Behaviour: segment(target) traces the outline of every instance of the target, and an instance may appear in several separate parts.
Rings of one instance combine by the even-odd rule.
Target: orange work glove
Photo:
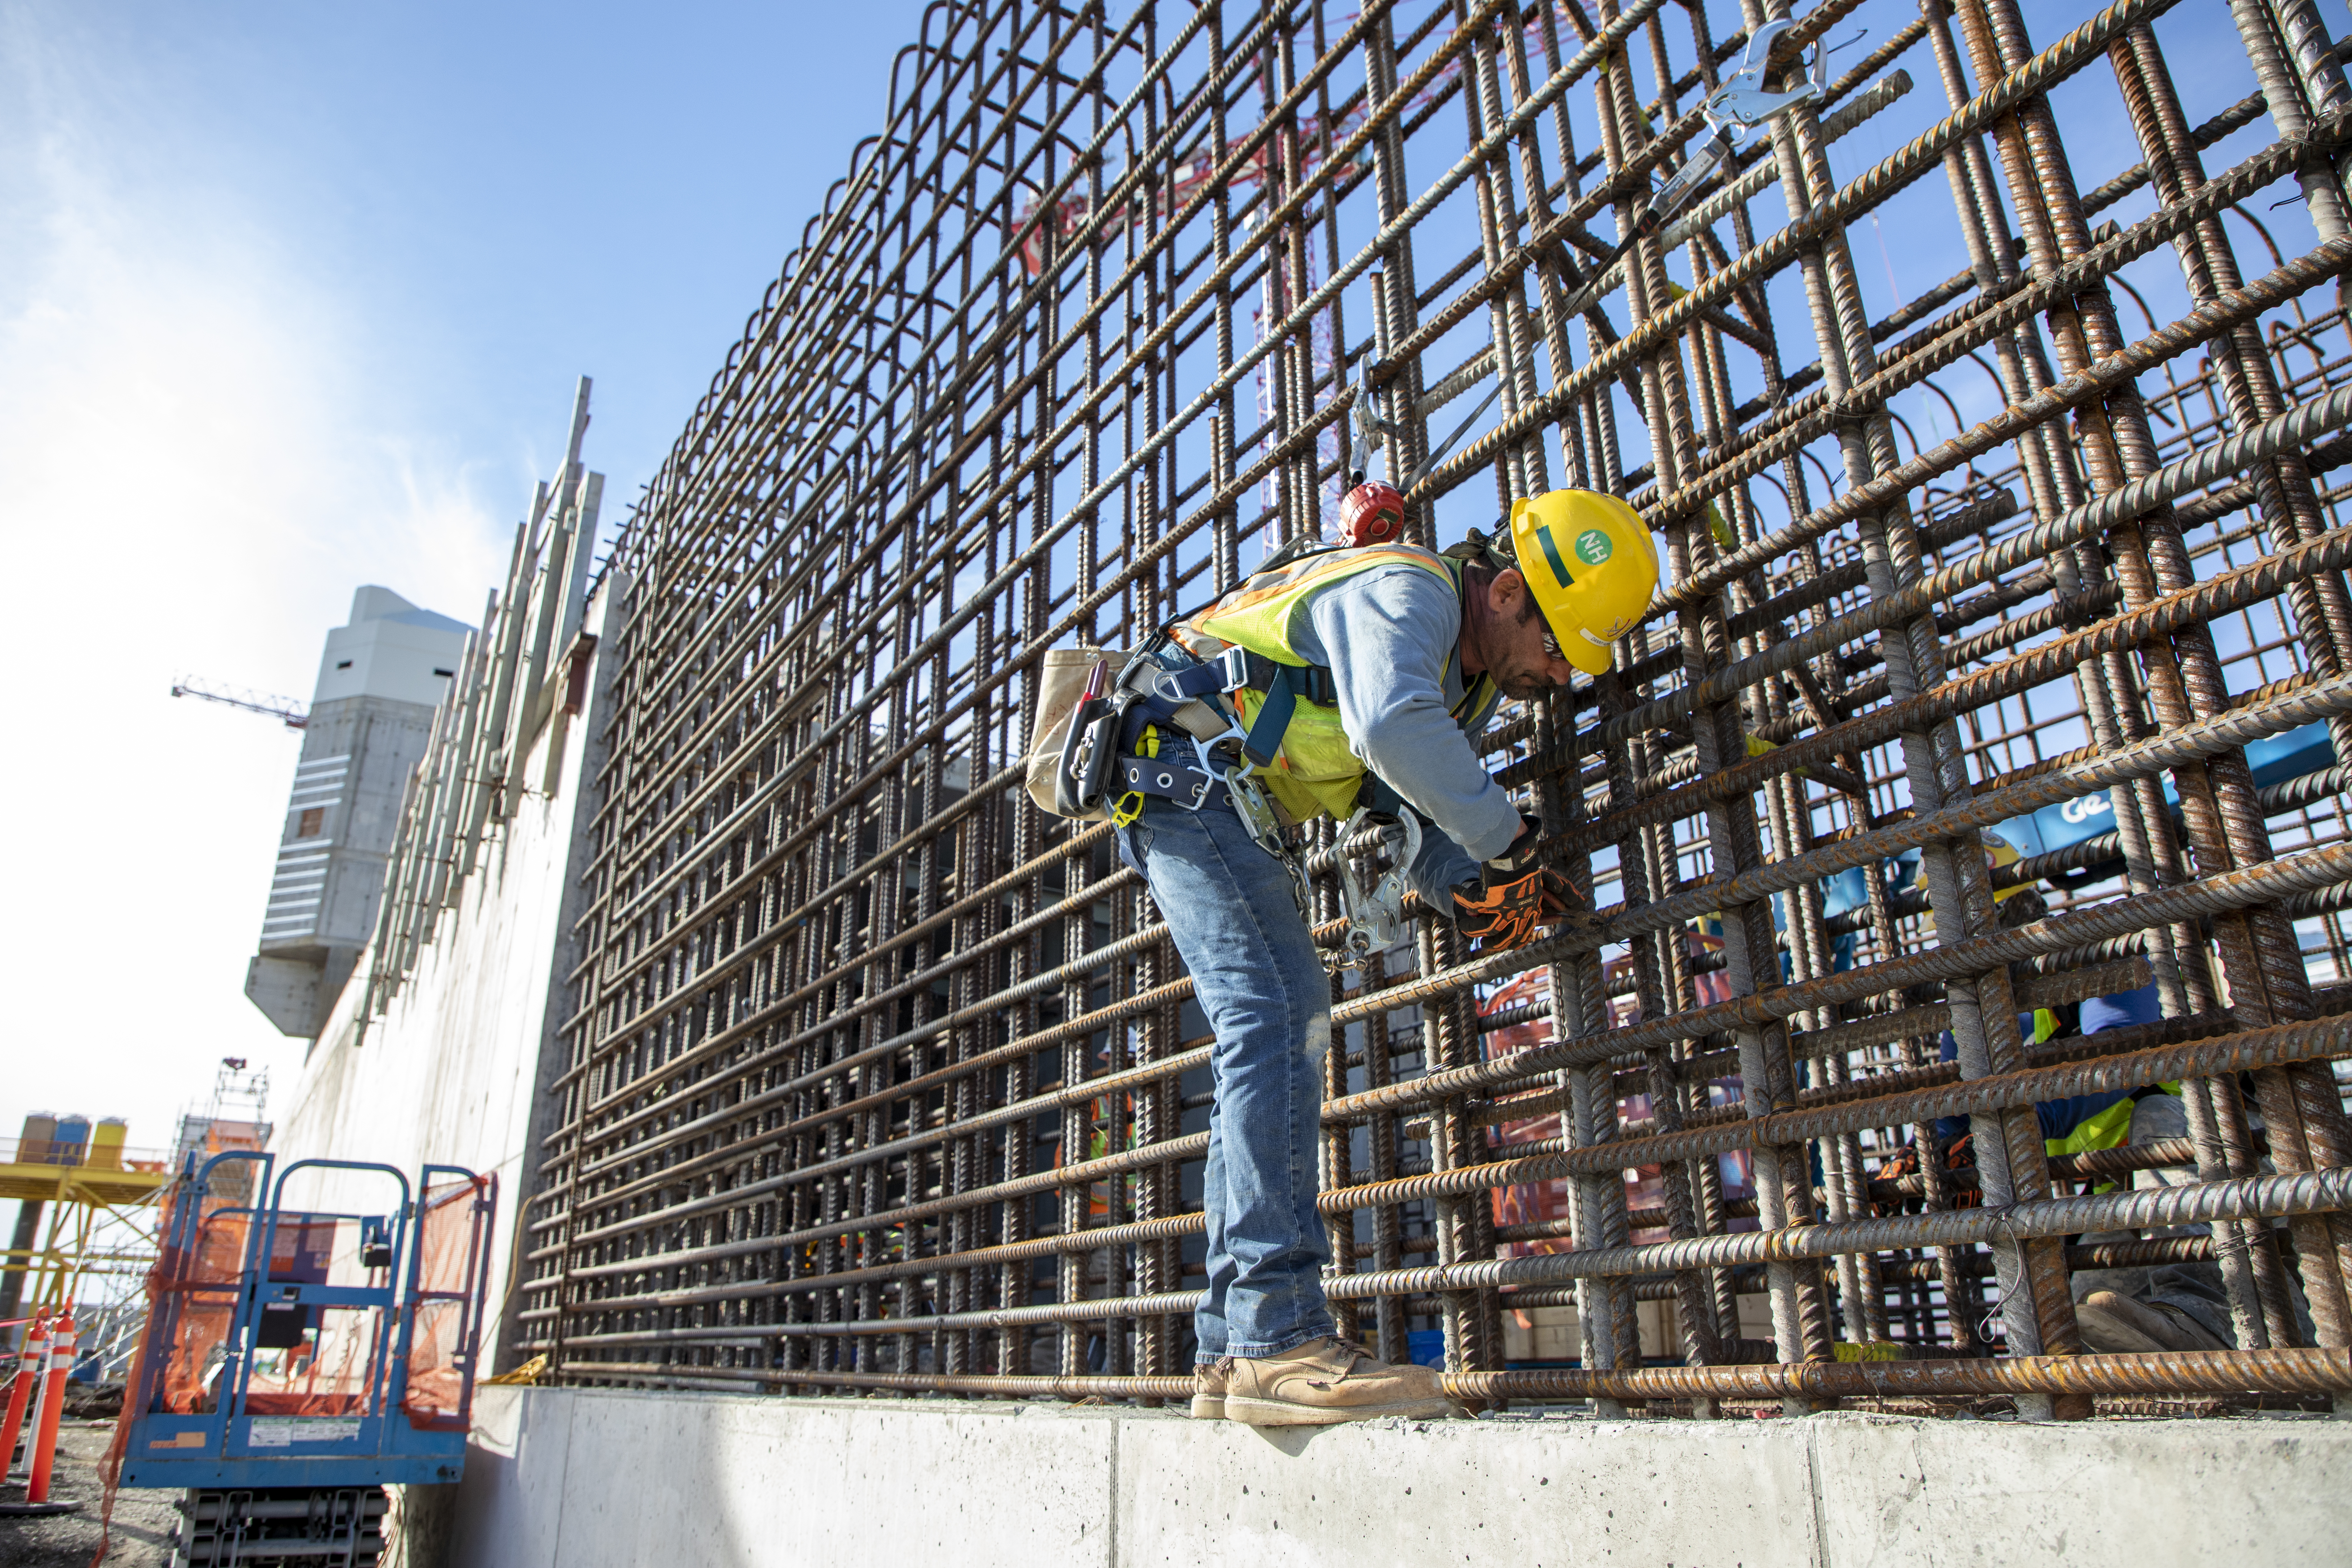
[[[1464,939],[1477,942],[1479,952],[1493,952],[1523,946],[1538,939],[1543,926],[1559,922],[1581,906],[1565,873],[1536,861],[1534,851],[1541,828],[1532,818],[1523,818],[1523,830],[1501,858],[1484,863],[1479,881],[1461,883],[1453,889],[1455,923]]]

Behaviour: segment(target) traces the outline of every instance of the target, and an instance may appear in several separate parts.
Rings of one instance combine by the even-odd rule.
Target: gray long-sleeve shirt
[[[1487,773],[1472,742],[1492,716],[1494,700],[1458,722],[1452,712],[1466,693],[1458,654],[1463,612],[1455,589],[1427,569],[1401,563],[1365,570],[1311,594],[1294,615],[1289,639],[1294,652],[1333,671],[1341,721],[1352,752],[1440,832],[1424,835],[1422,853],[1408,876],[1425,900],[1445,908],[1445,889],[1477,875],[1476,862],[1499,856],[1522,829],[1521,816],[1505,790]]]

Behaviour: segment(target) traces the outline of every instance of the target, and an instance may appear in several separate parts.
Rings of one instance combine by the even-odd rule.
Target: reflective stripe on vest
[[[1403,563],[1431,571],[1459,594],[1458,565],[1414,545],[1388,544],[1342,550],[1312,556],[1248,580],[1203,611],[1170,629],[1176,640],[1197,658],[1209,658],[1234,644],[1279,664],[1306,668],[1309,662],[1290,645],[1293,616],[1310,595],[1333,584],[1376,567]],[[1367,770],[1343,731],[1337,708],[1299,699],[1272,764],[1259,776],[1291,817],[1302,821],[1328,813],[1344,818],[1352,810]],[[1453,710],[1457,722],[1466,724],[1494,700],[1495,689],[1485,676],[1465,683],[1465,696]],[[1247,689],[1237,694],[1241,722],[1248,727],[1265,700],[1262,692]],[[1457,648],[1448,650],[1448,668],[1459,658]]]

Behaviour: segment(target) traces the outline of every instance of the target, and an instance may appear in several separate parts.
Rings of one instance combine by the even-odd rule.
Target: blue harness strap
[[[1294,714],[1300,691],[1297,667],[1276,666],[1259,710],[1250,725],[1243,745],[1244,755],[1254,767],[1262,769],[1270,766]]]

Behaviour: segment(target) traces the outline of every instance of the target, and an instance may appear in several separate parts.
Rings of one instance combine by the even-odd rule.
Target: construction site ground
[[[61,1426],[50,1500],[80,1503],[76,1512],[41,1517],[0,1517],[0,1563],[10,1568],[89,1568],[99,1545],[103,1496],[101,1466],[114,1434],[114,1418],[74,1419]],[[108,1568],[160,1568],[169,1561],[171,1534],[177,1519],[173,1492],[127,1489],[118,1495],[104,1565]],[[0,1502],[20,1502],[25,1495],[24,1482],[15,1480],[0,1490]]]

